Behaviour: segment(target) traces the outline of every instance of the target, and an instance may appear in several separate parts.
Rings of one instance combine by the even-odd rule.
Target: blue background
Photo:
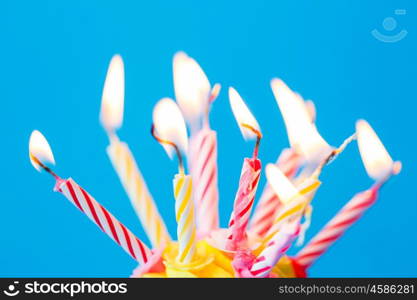
[[[145,236],[105,152],[108,140],[98,120],[102,88],[108,63],[113,54],[120,53],[125,60],[126,72],[125,122],[118,135],[130,145],[171,233],[175,233],[171,180],[176,168],[149,134],[152,107],[160,97],[173,96],[171,61],[175,51],[184,50],[199,61],[212,83],[219,82],[225,87],[232,85],[237,88],[259,121],[264,133],[260,154],[264,164],[274,161],[281,149],[288,144],[283,123],[269,86],[271,77],[279,76],[305,97],[315,100],[318,111],[317,124],[323,136],[335,146],[354,131],[354,122],[359,118],[366,118],[376,130],[394,158],[402,160],[404,171],[388,183],[376,205],[311,268],[310,276],[417,276],[417,225],[415,113],[416,109],[416,1],[309,1],[210,1],[206,3],[191,1],[73,1],[1,1],[0,8],[1,69],[0,73],[2,142],[0,152],[2,161],[0,219],[0,276],[128,276],[136,263],[60,195],[52,192],[53,182],[49,176],[35,172],[28,160],[28,138],[33,129],[40,129],[50,141],[57,163],[55,170],[63,177],[71,176],[107,207],[141,238]],[[353,194],[370,186],[373,182],[366,176],[355,143],[322,174],[323,185],[315,200],[314,220],[307,237],[312,236]],[[212,125],[218,132],[222,225],[226,224],[232,205],[243,157],[251,154],[253,144],[244,142],[233,118],[224,89],[214,106],[211,116]],[[394,34],[405,28],[410,33],[404,40],[391,44],[378,41],[369,32],[375,28],[386,34]],[[391,33],[383,30],[382,19],[393,16],[399,24]],[[408,10],[405,16],[394,16],[396,8]]]

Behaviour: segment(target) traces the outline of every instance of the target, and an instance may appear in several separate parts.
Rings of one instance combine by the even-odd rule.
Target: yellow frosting
[[[202,239],[196,245],[196,254],[194,260],[188,264],[179,263],[176,258],[178,253],[178,242],[172,242],[168,243],[163,252],[162,255],[163,262],[165,266],[165,271],[160,273],[146,273],[141,276],[145,278],[230,278],[234,277],[235,272],[232,266],[232,258],[228,255],[212,246]],[[273,269],[272,272],[276,277],[296,277],[290,260],[288,257],[284,256]]]

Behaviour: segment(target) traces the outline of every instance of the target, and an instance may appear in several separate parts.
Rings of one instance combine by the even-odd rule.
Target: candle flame
[[[43,164],[44,163],[55,164],[55,162],[53,154],[49,144],[45,137],[38,130],[34,130],[31,134],[29,141],[29,157],[32,164],[34,168],[40,172],[42,168],[39,162]]]
[[[187,134],[185,122],[181,112],[178,106],[172,99],[168,98],[162,98],[155,106],[153,112],[153,123],[157,134],[160,139],[168,141],[174,144],[184,153],[186,153],[188,145]],[[175,148],[167,144],[161,144],[171,159],[175,151]]]
[[[304,104],[308,113],[309,114],[311,123],[315,123],[316,117],[316,108],[314,102],[311,100],[307,100],[303,102],[305,103]],[[299,99],[302,101],[303,101],[303,99]]]
[[[175,54],[173,61],[173,67],[174,87],[176,99],[183,113],[186,120],[190,123],[194,123],[206,112],[211,92],[211,87],[207,77],[198,63],[184,52],[179,52]]]
[[[381,141],[370,125],[364,120],[359,120],[356,124],[357,137],[359,149],[363,163],[368,174],[371,178],[377,181],[385,180],[391,174],[398,174],[401,169],[401,162],[395,162],[395,164]]]
[[[315,111],[313,104],[306,104],[302,98],[291,90],[282,80],[276,79],[271,80],[271,86],[278,105],[282,114],[285,123],[290,144],[292,148],[305,157],[308,162],[319,162],[326,158],[332,150],[332,148],[321,136],[312,121],[315,117]]]
[[[219,94],[221,89],[221,85],[218,83],[216,83],[212,88],[210,93],[209,102],[211,103],[216,100]]]
[[[287,204],[298,194],[298,190],[276,165],[270,163],[266,167],[266,176],[269,184],[280,200],[283,204]]]
[[[109,131],[113,131],[121,127],[123,121],[124,103],[124,66],[123,61],[120,55],[114,55],[111,60],[108,69],[105,81],[102,95],[102,99],[100,116],[100,120],[104,127]]]
[[[236,90],[232,86],[229,89],[229,99],[232,110],[235,118],[238,124],[242,134],[245,139],[251,139],[260,138],[261,132],[259,125],[255,118],[248,108],[243,100]]]

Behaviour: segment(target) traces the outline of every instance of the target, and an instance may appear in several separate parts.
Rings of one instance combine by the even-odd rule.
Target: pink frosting
[[[250,270],[256,258],[252,253],[250,250],[238,250],[236,253],[232,262],[232,265],[235,271],[235,276],[239,278],[252,278],[254,277]]]
[[[165,268],[162,261],[162,255],[164,248],[165,247],[161,247],[152,251],[152,255],[150,256],[148,261],[143,265],[139,265],[139,266],[135,268],[131,276],[129,277],[134,278],[142,277],[144,274],[149,273],[158,273],[162,272],[166,269]]]

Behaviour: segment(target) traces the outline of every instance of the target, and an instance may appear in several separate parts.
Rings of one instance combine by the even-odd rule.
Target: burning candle
[[[353,135],[348,138],[337,148],[331,147],[322,137],[318,131],[314,123],[315,117],[315,108],[313,102],[309,101],[304,101],[301,96],[289,89],[285,83],[278,79],[272,79],[271,86],[275,97],[284,119],[290,144],[293,150],[301,156],[304,161],[304,165],[299,175],[294,179],[294,183],[302,189],[306,186],[314,185],[320,174],[324,166],[337,157],[356,136]],[[293,207],[289,205],[279,211],[280,215],[276,217],[267,233],[269,237],[279,230],[282,223],[282,218],[287,215],[303,213],[305,217],[305,223],[301,226],[300,237],[300,242],[302,242],[306,231],[311,221],[312,205],[306,206],[300,205]],[[305,196],[310,203],[315,194],[316,188],[314,188]],[[289,212],[284,210],[289,208]],[[302,208],[302,212],[297,210]]]
[[[307,268],[315,262],[330,246],[342,236],[344,232],[358,220],[366,210],[372,206],[377,200],[378,193],[383,184],[394,174],[398,174],[401,169],[401,163],[393,161],[381,141],[368,123],[363,120],[359,120],[356,125],[360,153],[368,175],[376,182],[369,189],[354,196],[324,227],[295,257],[295,261],[304,268]]]
[[[273,268],[289,248],[299,232],[300,221],[302,214],[299,212],[303,210],[301,208],[297,213],[289,214],[284,218],[282,218],[280,230],[277,231],[264,241],[265,246],[254,262],[253,266],[251,268],[252,275],[256,277],[267,277]],[[266,176],[269,184],[284,205],[295,204],[290,207],[295,208],[297,205],[304,206],[308,205],[308,199],[305,197],[306,191],[304,190],[299,191],[290,181],[276,165],[268,164],[266,167]],[[319,186],[315,183],[311,188],[316,188]],[[290,211],[285,209],[282,211]]]
[[[281,201],[277,195],[267,182],[263,191],[250,223],[250,232],[259,237],[263,237],[270,228],[281,206]],[[298,169],[302,160],[301,156],[291,149],[286,147],[281,153],[276,164],[276,165],[287,177],[292,178]]]
[[[104,232],[118,244],[130,255],[141,264],[146,263],[151,254],[151,250],[128,229],[71,178],[67,179],[62,179],[51,170],[45,163],[50,163],[54,164],[54,158],[50,147],[44,136],[38,131],[33,131],[30,138],[29,147],[29,154],[32,165],[39,171],[44,170],[53,176],[56,181],[55,190],[61,193],[81,211],[86,215]]]
[[[278,79],[273,79],[271,82],[271,87],[284,120],[291,148],[299,154],[302,155],[305,160],[309,170],[312,171],[325,159],[330,155],[332,148],[321,136],[314,124],[315,116],[315,111],[314,104],[310,101],[305,102],[301,97],[301,96],[292,91],[284,82]]]
[[[153,118],[152,135],[164,148],[172,159],[174,150],[178,158],[179,172],[175,176],[173,181],[177,227],[177,235],[179,247],[177,257],[177,262],[181,264],[187,264],[193,261],[196,249],[196,229],[194,211],[194,204],[192,196],[192,180],[190,175],[186,175],[184,169],[182,154],[187,152],[187,142],[186,125],[180,110],[174,101],[168,98],[163,98],[156,105],[153,112]]]
[[[234,206],[229,225],[229,235],[226,245],[226,249],[234,251],[245,247],[246,239],[246,228],[248,223],[256,192],[259,180],[261,168],[261,162],[258,158],[258,151],[260,142],[262,135],[258,123],[240,96],[235,89],[229,87],[229,98],[231,107],[242,134],[245,139],[252,139],[256,138],[256,143],[252,158],[245,158],[241,172],[238,190],[235,197]]]
[[[291,147],[296,147],[297,130],[299,129],[296,124],[308,122],[314,124],[316,113],[314,103],[310,100],[304,101],[301,96],[294,93],[280,80],[276,79],[271,81],[271,86],[280,108],[283,115],[285,115],[284,121],[287,129],[287,133]],[[251,225],[250,229],[252,233],[260,237],[264,236],[270,228],[280,208],[281,203],[273,189],[266,183],[265,187],[258,203],[251,221]],[[298,170],[303,165],[303,156],[294,148],[289,148],[282,151],[278,159],[276,164],[284,173],[287,177],[291,178],[295,176]]]
[[[292,243],[297,236],[299,231],[299,224],[296,220],[288,223],[285,223],[280,231],[274,234],[274,235],[259,255],[255,260],[253,265],[250,270],[252,275],[257,278],[261,278],[268,277],[270,273],[279,260],[286,252],[290,248]]]
[[[276,218],[273,223],[264,240],[266,244],[276,233],[280,231],[282,226],[287,223],[297,220],[300,221],[306,208],[307,208],[311,200],[310,195],[318,189],[321,184],[317,177],[312,177],[305,181],[300,186],[296,187],[280,170],[280,169],[273,164],[267,164],[267,179],[270,186],[278,196],[282,203],[282,207],[279,211]]]
[[[314,172],[307,178],[302,178],[298,184],[297,182],[297,187],[302,195],[304,195],[305,199],[298,197],[297,200],[291,201],[287,203],[281,208],[267,233],[265,239],[267,240],[279,230],[283,223],[295,216],[303,215],[307,218],[306,222],[301,227],[300,235],[302,239],[305,232],[308,228],[309,223],[310,223],[312,207],[309,205],[321,183],[318,178],[324,166],[330,162],[335,156],[339,155],[354,138],[356,138],[355,134],[348,138],[336,149],[332,150],[328,156],[320,163]],[[275,174],[281,174],[285,177],[281,172],[275,172]],[[272,187],[276,193],[276,189]],[[270,181],[267,182],[271,185]],[[275,166],[278,171],[279,169]]]
[[[179,52],[174,57],[173,63],[174,83],[176,99],[185,118],[191,129],[191,135],[189,143],[188,160],[188,164],[193,180],[194,199],[196,204],[197,224],[198,231],[201,236],[205,236],[211,231],[218,228],[219,224],[218,205],[218,191],[217,150],[217,141],[216,132],[210,129],[209,120],[209,113],[211,104],[216,98],[220,90],[220,85],[216,84],[211,90],[210,84],[204,72],[195,60],[186,55],[184,52]]]
[[[153,246],[157,247],[165,243],[170,240],[170,236],[162,219],[140,171],[127,143],[120,141],[116,134],[116,130],[121,127],[123,121],[124,101],[124,68],[122,59],[119,55],[115,55],[112,59],[109,66],[103,91],[100,118],[101,122],[107,133],[111,144],[107,148],[107,153],[114,167],[135,211],[138,216],[145,231]]]

